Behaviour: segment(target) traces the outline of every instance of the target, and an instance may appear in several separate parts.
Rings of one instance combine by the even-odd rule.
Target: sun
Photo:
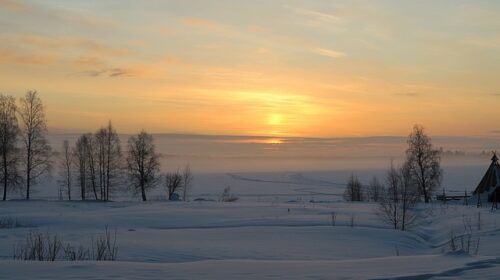
[[[283,140],[278,138],[268,138],[270,139],[266,139],[265,142],[267,144],[271,144],[275,145],[282,144],[283,142]]]
[[[283,125],[283,115],[275,113],[272,113],[268,115],[268,122],[267,120],[268,125],[277,126]]]

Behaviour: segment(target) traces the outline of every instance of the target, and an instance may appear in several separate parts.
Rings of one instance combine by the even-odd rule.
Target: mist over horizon
[[[164,170],[173,170],[189,163],[197,172],[206,173],[220,172],[291,171],[357,170],[370,169],[386,169],[392,160],[397,162],[402,160],[407,146],[407,137],[403,136],[343,137],[324,138],[294,137],[282,137],[223,135],[178,134],[162,133],[153,135],[158,152],[162,154],[162,165]],[[491,137],[449,137],[431,136],[435,148],[443,148],[443,166],[467,166],[488,164],[493,150],[500,150],[500,143],[499,138]],[[70,134],[50,133],[49,138],[55,152],[60,150],[63,140],[68,139],[72,145],[81,134]],[[122,149],[126,149],[127,141],[130,134],[120,134]]]

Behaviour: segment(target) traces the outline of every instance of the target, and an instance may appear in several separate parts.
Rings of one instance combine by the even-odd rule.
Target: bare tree
[[[111,190],[114,189],[117,180],[122,166],[121,161],[122,156],[121,151],[120,140],[116,131],[113,127],[110,121],[107,126],[100,129],[95,133],[96,150],[100,195],[102,200],[108,201]]]
[[[75,171],[77,175],[77,180],[80,186],[81,200],[86,200],[87,186],[87,179],[88,169],[87,165],[88,159],[87,154],[88,154],[87,150],[89,146],[88,144],[89,138],[88,134],[82,134],[78,139],[73,150],[74,164],[76,170]]]
[[[138,135],[130,137],[128,141],[128,150],[126,159],[128,175],[132,186],[136,192],[141,192],[142,200],[146,202],[146,190],[155,187],[158,181],[158,174],[160,166],[159,159],[160,155],[156,153],[152,135],[151,135],[142,130]]]
[[[391,162],[391,165],[386,177],[387,187],[384,192],[379,201],[380,206],[379,209],[379,213],[382,218],[392,225],[394,229],[398,229],[401,221],[401,216],[399,204],[399,186],[400,180],[398,172]]]
[[[68,140],[64,140],[63,143],[61,155],[60,160],[59,172],[60,178],[59,183],[62,188],[65,188],[68,196],[68,200],[71,200],[71,189],[73,180],[73,154],[70,147]]]
[[[396,169],[391,162],[391,166],[387,174],[387,187],[383,192],[379,200],[379,215],[396,229],[406,230],[409,225],[416,219],[411,210],[415,205],[419,198],[419,194],[418,189],[411,177],[411,168],[406,164],[401,167],[402,168]]]
[[[20,106],[18,111],[21,119],[21,136],[24,146],[24,166],[26,190],[26,199],[29,200],[31,186],[36,184],[38,178],[45,174],[50,172],[52,164],[51,159],[51,148],[46,138],[47,130],[44,106],[36,91],[28,91],[24,97],[20,99]]]
[[[94,196],[95,200],[99,200],[97,192],[97,187],[98,189],[97,182],[97,169],[98,165],[97,161],[97,144],[95,139],[91,133],[87,133],[86,136],[87,141],[85,141],[86,147],[85,151],[86,153],[85,158],[87,162],[86,164],[87,168],[86,174],[87,180],[90,184],[90,188]]]
[[[191,188],[192,182],[194,178],[189,164],[187,164],[184,169],[182,174],[183,188],[182,187],[183,192],[182,195],[183,201],[187,201],[188,199],[189,192]]]
[[[430,137],[425,134],[423,126],[415,125],[412,132],[409,137],[408,141],[408,148],[406,152],[407,159],[407,163],[410,169],[412,179],[418,185],[421,195],[423,195],[425,203],[429,202],[433,193],[440,187],[442,176],[442,170],[440,166],[440,151],[433,148]]]
[[[0,93],[0,174],[0,181],[3,186],[3,200],[6,200],[8,190],[10,190],[14,187],[19,185],[21,177],[20,177],[18,168],[19,166],[19,149],[17,145],[17,140],[19,133],[19,129],[16,114],[16,106],[14,97],[1,95]]]
[[[414,221],[416,219],[411,210],[415,206],[419,199],[419,192],[418,187],[412,179],[411,168],[406,162],[400,169],[400,186],[399,190],[400,194],[401,230],[405,231],[409,225],[410,226]]]
[[[175,171],[177,172],[167,173],[165,176],[165,187],[168,193],[168,199],[170,200],[174,200],[174,195],[175,195],[177,191],[181,190],[183,187],[183,175],[181,175],[179,171]]]
[[[371,180],[367,187],[367,194],[370,200],[376,202],[378,202],[379,201],[383,191],[383,185],[381,184],[376,176],[374,176]]]
[[[344,194],[344,198],[348,201],[363,201],[363,194],[362,185],[358,178],[353,174],[352,174],[349,179],[346,185],[346,189]]]

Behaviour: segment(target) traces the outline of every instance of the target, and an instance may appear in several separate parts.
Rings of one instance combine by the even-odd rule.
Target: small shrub
[[[76,247],[69,243],[63,244],[62,240],[56,235],[52,235],[48,233],[45,234],[37,232],[29,232],[24,242],[15,245],[13,257],[16,260],[52,261],[58,260],[79,261],[84,260],[107,261],[115,261],[117,258],[118,248],[116,245],[116,230],[112,233],[106,225],[104,234],[98,235],[96,239],[92,238],[90,247],[81,246]]]
[[[112,261],[116,260],[117,253],[118,249],[116,245],[116,231],[115,229],[113,236],[106,226],[104,235],[98,236],[95,242],[92,238],[92,259],[99,261]]]
[[[86,249],[82,246],[78,246],[80,247],[76,248],[70,245],[72,244],[68,244],[63,248],[64,254],[64,259],[71,261],[91,260],[90,259],[90,252],[88,248]]]
[[[19,260],[25,260],[48,261],[54,261],[57,257],[61,249],[62,243],[58,236],[56,235],[45,234],[36,232],[29,232],[24,243],[19,244],[14,247],[14,259]]]

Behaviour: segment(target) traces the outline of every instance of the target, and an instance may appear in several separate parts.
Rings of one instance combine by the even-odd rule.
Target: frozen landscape
[[[1,218],[15,220],[15,226],[0,229],[0,279],[280,279],[496,279],[500,265],[498,240],[500,236],[500,215],[487,207],[481,208],[458,201],[443,203],[419,204],[415,210],[417,221],[406,231],[395,230],[378,215],[378,204],[370,202],[345,202],[343,196],[346,182],[351,173],[357,174],[364,183],[375,175],[383,180],[391,151],[395,160],[404,146],[397,141],[359,139],[357,144],[328,144],[322,148],[340,154],[347,149],[352,154],[342,159],[345,169],[320,170],[319,166],[340,164],[336,158],[311,156],[307,162],[296,160],[292,151],[311,154],[314,149],[303,144],[265,144],[245,141],[229,144],[220,139],[202,142],[208,152],[195,157],[196,149],[189,154],[188,149],[199,136],[183,136],[182,144],[175,144],[177,136],[157,136],[165,171],[190,161],[195,174],[189,202],[166,201],[165,190],[160,186],[148,194],[150,200],[144,203],[126,191],[117,192],[110,202],[57,201],[57,178],[50,178],[36,189],[33,201],[11,200],[0,204]],[[13,260],[14,247],[23,242],[31,231],[55,235],[65,244],[87,246],[104,233],[106,227],[116,236],[117,256],[115,261],[68,261],[42,262]],[[443,187],[451,193],[462,193],[465,189],[471,192],[486,170],[488,156],[445,158]],[[220,202],[220,196],[225,186],[231,186],[231,193],[240,199],[234,202]],[[226,165],[229,159],[237,162],[224,173],[215,163],[222,160]],[[362,154],[370,154],[370,159],[365,161]],[[220,145],[228,145],[226,150],[216,148]],[[479,150],[474,146],[468,152]],[[172,153],[184,150],[182,155]],[[458,160],[467,164],[459,166]],[[390,154],[384,158],[380,153]]]
[[[96,1],[54,0],[0,0],[0,279],[89,280],[134,279],[307,279],[500,279],[500,127],[499,123],[500,87],[500,1],[428,0],[201,0],[114,0]]]
[[[0,229],[1,279],[235,279],[407,279],[487,279],[495,279],[500,261],[497,256],[500,245],[496,242],[500,236],[498,213],[473,206],[435,204],[418,207],[419,221],[406,232],[392,229],[375,214],[376,204],[342,202],[330,197],[315,194],[315,199],[326,201],[319,203],[304,201],[294,202],[244,201],[225,203],[215,201],[189,202],[125,202],[9,201],[1,204],[2,217],[15,217],[19,227]],[[90,243],[91,238],[102,234],[106,226],[116,231],[117,261],[62,261],[50,262],[12,261],[14,243],[23,241],[28,233],[33,230],[55,234],[65,242],[85,245]],[[452,251],[449,243],[451,234],[458,236],[469,234],[464,231],[464,220],[471,221],[472,248],[469,253],[461,250]],[[332,213],[336,214],[336,223],[332,225]],[[281,187],[280,192],[286,192],[287,187]]]

